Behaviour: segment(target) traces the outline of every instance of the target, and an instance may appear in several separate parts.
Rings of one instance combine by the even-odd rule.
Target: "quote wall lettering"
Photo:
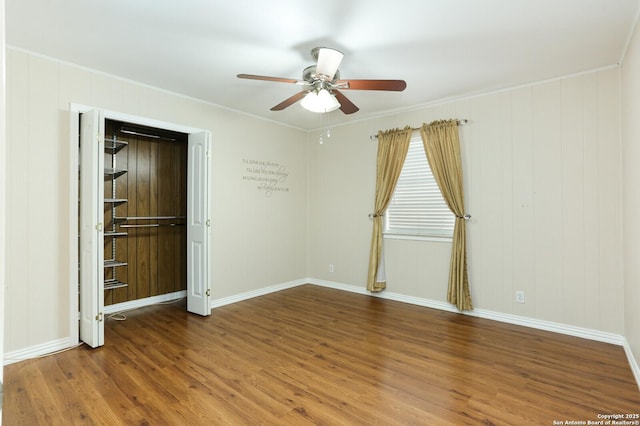
[[[254,159],[242,158],[242,164],[244,168],[242,179],[246,182],[254,184],[256,190],[264,192],[265,197],[270,197],[275,193],[289,192],[289,187],[286,183],[288,178],[288,172],[286,167],[280,163]]]

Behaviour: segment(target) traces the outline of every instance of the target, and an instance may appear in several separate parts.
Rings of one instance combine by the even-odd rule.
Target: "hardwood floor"
[[[3,425],[69,425],[78,424],[131,425],[308,425],[390,425],[527,424],[552,425],[554,421],[599,421],[599,415],[640,413],[640,393],[621,347],[319,287],[306,285],[215,309],[207,319],[186,313],[183,303],[150,307],[127,313],[126,322],[107,321],[104,347],[92,350],[85,346],[40,359],[5,366]]]

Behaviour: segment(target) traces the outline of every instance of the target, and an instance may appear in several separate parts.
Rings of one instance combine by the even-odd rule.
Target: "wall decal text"
[[[266,197],[271,197],[272,194],[278,192],[289,192],[289,187],[286,183],[288,176],[288,172],[285,166],[279,163],[254,159],[242,158],[242,164],[244,168],[244,172],[242,177],[243,181],[254,183],[258,191],[263,191]]]

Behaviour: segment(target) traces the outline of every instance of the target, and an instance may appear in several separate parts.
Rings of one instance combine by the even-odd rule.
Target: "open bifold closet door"
[[[188,145],[189,158],[188,171],[188,201],[189,205],[187,216],[187,235],[188,239],[187,256],[189,264],[187,271],[187,311],[203,315],[210,315],[211,310],[209,305],[210,289],[208,283],[209,272],[208,267],[209,252],[208,241],[208,231],[210,224],[207,197],[202,195],[209,192],[208,184],[209,168],[209,142],[207,132],[189,134]]]
[[[103,236],[104,216],[101,202],[104,198],[103,174],[104,164],[104,119],[100,111],[93,110],[83,114],[81,122],[80,167],[80,242],[79,246],[80,272],[80,339],[92,347],[104,345],[104,325],[101,308],[104,304]]]
[[[210,315],[209,252],[209,132],[181,132],[125,121],[105,118],[101,111],[93,110],[80,115],[80,134],[80,339],[94,348],[104,344],[105,305],[111,313],[122,307],[140,306],[186,296],[188,311],[202,315]]]

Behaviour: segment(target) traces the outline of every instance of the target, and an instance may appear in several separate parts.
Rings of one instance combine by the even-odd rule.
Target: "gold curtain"
[[[473,309],[468,279],[466,248],[466,220],[470,217],[465,213],[463,187],[461,155],[457,120],[449,120],[445,121],[437,121],[421,126],[421,134],[428,161],[436,181],[450,209],[456,216],[453,236],[448,289],[448,301],[456,306],[460,311]]]
[[[399,129],[378,132],[378,144],[376,178],[375,201],[374,211],[372,215],[373,223],[373,231],[371,243],[367,287],[367,291],[378,292],[386,288],[386,278],[383,267],[384,261],[382,256],[383,248],[383,216],[390,202],[407,154],[412,132],[411,126]]]

